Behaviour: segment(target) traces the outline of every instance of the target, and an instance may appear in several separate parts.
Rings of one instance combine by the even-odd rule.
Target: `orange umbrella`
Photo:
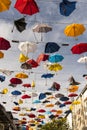
[[[0,12],[6,11],[10,8],[11,2],[10,0],[0,0]]]

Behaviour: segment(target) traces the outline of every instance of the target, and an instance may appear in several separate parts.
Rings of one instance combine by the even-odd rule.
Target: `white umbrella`
[[[84,56],[80,58],[76,61],[79,63],[84,63],[86,66],[87,68],[87,56]]]
[[[35,52],[37,48],[37,47],[36,43],[25,41],[27,42],[21,42],[18,47],[20,51],[26,55],[28,55],[28,53],[33,52]]]

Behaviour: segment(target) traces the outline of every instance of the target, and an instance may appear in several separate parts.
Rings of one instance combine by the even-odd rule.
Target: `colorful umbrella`
[[[15,96],[21,95],[21,92],[17,90],[15,90],[10,93]]]
[[[23,54],[21,53],[20,52],[19,61],[22,62],[26,62],[29,58]]]
[[[26,28],[27,23],[25,22],[25,18],[24,17],[19,19],[18,19],[14,21],[14,24],[16,28],[19,32],[23,32]],[[14,28],[13,27],[13,29],[14,29]],[[13,31],[13,30],[12,29],[12,31]]]
[[[65,96],[64,96],[60,98],[61,101],[65,101],[69,100],[69,98]]]
[[[20,98],[25,99],[31,98],[32,97],[26,94],[24,95]]]
[[[23,79],[28,78],[28,75],[22,72],[15,75],[16,78],[20,78]]]
[[[76,61],[79,63],[81,63],[85,64],[86,68],[87,66],[87,56],[84,56],[80,58]]]
[[[62,55],[58,54],[52,54],[54,55],[50,55],[48,59],[48,61],[52,63],[61,62],[64,58]]]
[[[64,32],[65,35],[69,37],[76,37],[83,34],[86,29],[85,28],[83,24],[74,23],[72,24],[71,24],[65,27]]]
[[[31,113],[27,115],[29,116],[27,117],[31,118],[35,118],[36,117],[35,114]]]
[[[71,85],[73,86],[68,87],[68,91],[70,92],[74,92],[78,91],[78,89],[79,87],[75,85]]]
[[[74,100],[72,103],[72,105],[76,105],[81,104],[81,101],[77,100]]]
[[[73,102],[69,101],[64,102],[65,105],[69,105]]]
[[[33,26],[33,30],[32,28],[33,32],[41,33],[41,41],[43,41],[43,38],[42,33],[49,33],[47,32],[52,31],[52,27],[46,24],[37,24],[37,26],[36,24],[34,28]],[[36,39],[36,36],[35,37]]]
[[[61,15],[68,16],[76,9],[76,1],[71,2],[67,0],[61,0],[63,1],[59,4],[60,10]]]
[[[59,107],[60,108],[67,106],[63,103],[64,104],[60,104]]]
[[[81,54],[85,52],[87,52],[87,43],[79,43],[77,44],[73,46],[72,46],[71,50],[73,54]]]
[[[39,12],[39,9],[36,2],[33,0],[17,0],[14,6],[14,8],[16,8],[19,12],[23,14],[32,15]]]
[[[41,100],[47,97],[46,96],[44,93],[40,93],[39,96],[39,100]]]
[[[57,91],[59,91],[60,87],[60,84],[56,82],[53,82],[52,86],[50,87],[56,90]]]
[[[57,43],[53,42],[50,42],[46,43],[44,52],[47,53],[52,53],[57,52],[60,48],[60,47]]]
[[[44,109],[39,109],[37,112],[43,113],[46,112]]]
[[[75,93],[71,93],[67,96],[70,97],[75,97],[79,95]]]
[[[1,50],[0,53],[0,59],[4,57],[4,54]]]
[[[57,63],[52,63],[54,64],[49,65],[48,69],[51,71],[55,71],[56,72],[60,70],[62,70],[62,66],[61,65]]]
[[[6,75],[8,76],[12,74],[14,71],[12,71],[4,69],[0,69],[0,73],[1,72]]]
[[[2,75],[0,75],[0,80],[1,82],[5,81],[5,79],[6,77]]]
[[[11,3],[11,1],[9,0],[2,0],[4,1],[0,0],[0,12],[6,11],[9,10]]]
[[[64,96],[64,95],[60,93],[58,93],[54,95],[56,96],[54,97],[59,98]]]
[[[20,67],[25,70],[27,70],[32,69],[32,65],[27,63],[27,62],[23,63],[22,63]]]
[[[6,88],[5,87],[2,91],[2,94],[7,94],[8,93],[8,89]]]
[[[10,81],[12,84],[22,84],[22,80],[18,78],[11,78]]]
[[[27,53],[35,52],[37,48],[36,44],[31,42],[25,41],[27,42],[20,42],[19,46],[18,47],[21,52],[27,56],[29,54]]]
[[[68,80],[70,83],[70,85],[79,85],[80,83],[76,81],[75,80],[73,76],[71,76]]]
[[[7,50],[11,47],[10,42],[2,37],[0,37],[0,50]]]
[[[42,61],[44,61],[48,60],[49,55],[43,53],[41,54],[37,57],[36,61],[38,64]]]
[[[35,68],[39,66],[37,62],[33,59],[29,59],[31,60],[27,60],[26,63],[31,65],[33,69],[34,68]]]

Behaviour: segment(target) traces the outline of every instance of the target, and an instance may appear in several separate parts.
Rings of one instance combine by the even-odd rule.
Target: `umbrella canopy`
[[[71,85],[73,86],[68,87],[68,91],[70,92],[74,92],[78,91],[78,89],[79,87],[75,85]]]
[[[54,90],[59,91],[60,87],[60,84],[55,82],[54,81],[51,88],[56,89]]]
[[[41,100],[45,98],[46,98],[46,94],[42,93],[40,93],[39,96],[39,100]]]
[[[23,54],[21,53],[20,52],[19,61],[22,62],[26,62],[29,58]]]
[[[6,88],[5,87],[2,91],[2,94],[7,94],[8,93],[8,89]]]
[[[43,78],[51,78],[55,75],[54,74],[48,73],[46,74],[44,74],[40,77]]]
[[[79,95],[75,93],[71,93],[67,96],[70,97],[75,97]]]
[[[76,1],[71,2],[67,0],[61,0],[63,1],[59,4],[60,10],[60,14],[65,16],[69,16],[76,8]]]
[[[36,61],[38,64],[42,61],[44,61],[48,60],[49,55],[42,53],[37,57]]]
[[[27,62],[23,63],[22,63],[20,67],[23,69],[27,70],[32,69],[32,65],[27,63]]]
[[[46,112],[44,109],[39,109],[37,112],[43,113]]]
[[[80,58],[77,60],[77,62],[82,63],[87,63],[87,56],[84,56]]]
[[[22,80],[18,78],[11,78],[10,81],[12,84],[22,84]]]
[[[27,83],[22,85],[23,87],[27,87],[27,88],[31,87],[31,84]]]
[[[16,96],[21,95],[21,92],[17,90],[15,90],[11,92],[11,94]]]
[[[14,25],[15,25],[17,30],[20,32],[24,31],[26,28],[27,23],[25,22],[25,18],[24,17],[19,19],[18,19],[14,21]]]
[[[69,101],[64,102],[65,105],[69,105],[73,102]]]
[[[2,75],[0,75],[0,80],[1,82],[5,81],[6,77]]]
[[[77,100],[75,100],[71,103],[74,105],[82,104],[81,103],[81,101]]]
[[[70,85],[79,85],[80,83],[76,81],[75,80],[73,76],[71,76],[68,80],[70,83]]]
[[[8,76],[12,74],[14,71],[6,70],[8,69],[0,69],[0,73],[1,72],[6,75]]]
[[[9,10],[11,3],[11,1],[9,0],[2,0],[4,1],[0,0],[0,12],[6,11]]]
[[[65,101],[69,100],[69,98],[65,96],[64,96],[60,98],[61,101]]]
[[[10,42],[2,37],[0,37],[0,50],[7,50],[11,47]]]
[[[26,94],[24,95],[20,98],[25,99],[31,98],[32,97]]]
[[[74,23],[72,24],[71,24],[65,27],[64,32],[65,35],[71,37],[76,37],[83,34],[86,29],[85,28],[83,24]]]
[[[17,0],[14,6],[14,8],[16,8],[21,14],[32,15],[39,12],[39,9],[36,2],[33,0]]]
[[[87,52],[87,43],[79,43],[77,44],[73,46],[72,46],[71,50],[73,54],[81,54],[85,52]]]
[[[58,54],[53,54],[55,55],[50,55],[48,59],[48,61],[52,63],[61,62],[64,58],[62,55]]]
[[[16,78],[20,78],[23,79],[28,78],[28,75],[22,72],[15,75]]]
[[[21,52],[27,56],[29,54],[27,53],[35,52],[37,48],[36,44],[31,42],[25,41],[27,42],[20,42],[19,46],[18,47]]]
[[[53,42],[50,42],[46,43],[44,52],[47,53],[52,53],[57,52],[60,48],[60,47],[57,43]]]
[[[62,66],[61,65],[57,63],[54,63],[50,65],[49,64],[48,69],[51,71],[53,71],[58,72],[56,71],[62,70]]]
[[[60,93],[58,93],[54,95],[56,96],[54,97],[59,98],[64,96],[64,95]]]
[[[27,117],[34,118],[36,117],[35,114],[31,113],[27,115],[29,116]]]
[[[4,54],[1,50],[0,53],[0,59],[4,57]]]
[[[31,60],[27,60],[26,63],[31,65],[33,69],[34,68],[35,68],[39,66],[37,62],[33,59],[29,59]]]

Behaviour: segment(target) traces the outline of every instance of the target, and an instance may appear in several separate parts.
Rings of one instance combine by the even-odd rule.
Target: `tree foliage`
[[[66,118],[62,118],[60,119],[54,119],[44,125],[39,129],[41,130],[69,130],[69,125],[67,123]]]

